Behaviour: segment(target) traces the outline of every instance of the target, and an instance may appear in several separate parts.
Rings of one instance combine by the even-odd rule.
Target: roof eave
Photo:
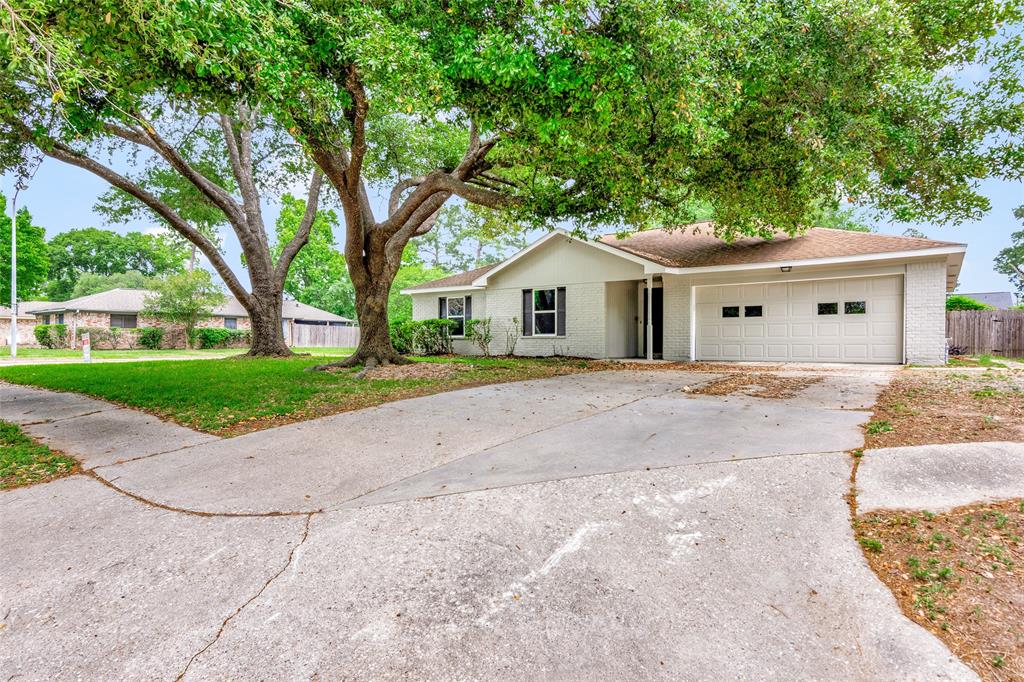
[[[751,263],[687,267],[665,267],[666,274],[698,274],[752,270],[787,267],[803,267],[823,265],[836,265],[887,260],[902,260],[933,257],[945,255],[950,256],[963,255],[966,250],[966,245],[943,246],[894,252],[880,252],[876,253],[806,259],[797,259],[774,261],[762,261]]]

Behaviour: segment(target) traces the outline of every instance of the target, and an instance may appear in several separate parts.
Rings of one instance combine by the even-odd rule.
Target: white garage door
[[[902,363],[903,284],[901,275],[844,279],[818,280],[782,283],[697,287],[696,292],[696,352],[698,360],[755,361],[767,360],[829,362]]]

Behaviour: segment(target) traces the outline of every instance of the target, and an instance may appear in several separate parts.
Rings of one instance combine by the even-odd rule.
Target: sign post
[[[86,332],[81,336],[83,356],[83,361],[87,363],[91,361],[91,344],[90,333]]]

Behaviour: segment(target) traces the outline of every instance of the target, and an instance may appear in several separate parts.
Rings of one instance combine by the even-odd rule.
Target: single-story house
[[[154,295],[150,290],[118,288],[61,302],[50,302],[41,306],[33,306],[36,324],[64,324],[68,326],[72,339],[77,339],[77,330],[81,328],[115,328],[132,329],[163,324],[159,320],[141,315],[147,297]],[[352,326],[351,320],[300,302],[285,300],[283,304],[283,328],[286,338],[291,338],[290,332],[293,325]],[[203,327],[219,327],[244,330],[250,328],[248,313],[235,297],[228,297],[225,303],[215,309],[212,316],[199,323]]]
[[[716,238],[710,222],[672,229],[643,231],[622,239],[610,234],[595,240],[579,239],[555,230],[505,261],[402,290],[412,296],[414,320],[443,317],[457,321],[456,352],[479,353],[474,343],[460,336],[466,319],[491,319],[492,352],[503,353],[514,343],[514,354],[579,356],[593,358],[661,358],[680,361],[776,361],[940,364],[946,360],[945,295],[955,287],[966,249],[964,244],[815,227],[798,236],[780,235],[771,240],[744,238],[728,243]]]
[[[1014,297],[1012,292],[1007,291],[1005,292],[994,292],[972,293],[951,292],[947,295],[964,296],[976,300],[989,306],[994,309],[1005,310],[1014,305]]]
[[[19,304],[17,319],[18,345],[37,345],[34,335],[35,318],[34,314],[23,309],[23,305]],[[10,307],[0,306],[0,345],[7,346],[11,344],[11,321],[12,311]]]

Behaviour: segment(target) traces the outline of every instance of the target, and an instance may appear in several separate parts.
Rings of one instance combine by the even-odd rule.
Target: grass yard
[[[37,443],[23,432],[16,424],[0,420],[0,490],[46,481],[72,474],[78,463],[72,458],[51,450],[47,446]]]
[[[873,569],[894,594],[906,615],[939,637],[985,681],[1024,680],[1024,506],[1024,500],[969,506],[943,513],[886,511],[864,514],[855,521],[856,534]]]
[[[243,354],[246,349],[167,349],[149,350],[145,349],[127,350],[108,350],[93,348],[91,354],[93,359],[112,359],[125,360],[151,358],[219,358]],[[18,347],[18,359],[27,358],[33,359],[46,358],[82,358],[82,350],[63,349],[27,348]],[[298,353],[328,357],[343,356],[353,353],[354,348],[303,348],[294,350]],[[0,366],[3,366],[3,362],[10,359],[10,346],[2,346],[0,350]]]
[[[130,363],[29,365],[0,368],[0,380],[57,390],[82,393],[146,411],[189,427],[219,435],[235,435],[296,421],[373,406],[387,402],[472,386],[581,372],[600,367],[601,363],[561,358],[432,358],[417,360],[411,371],[404,366],[378,368],[365,378],[356,378],[356,370],[306,373],[305,368],[324,362],[323,356],[280,359],[227,358],[220,360],[194,360]]]

